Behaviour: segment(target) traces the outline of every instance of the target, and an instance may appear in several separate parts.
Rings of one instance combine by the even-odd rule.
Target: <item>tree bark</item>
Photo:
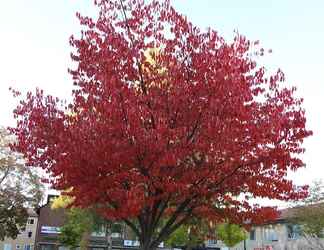
[[[112,250],[112,240],[111,233],[111,229],[109,225],[107,225],[106,233],[107,245],[107,250]]]

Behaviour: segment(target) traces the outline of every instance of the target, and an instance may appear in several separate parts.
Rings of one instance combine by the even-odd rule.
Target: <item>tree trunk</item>
[[[151,246],[150,242],[151,243],[149,239],[147,241],[145,238],[144,242],[140,242],[140,250],[156,250],[156,248]]]
[[[155,247],[147,246],[140,246],[140,250],[156,250],[156,248]]]
[[[140,250],[157,250],[158,246],[160,243],[157,244],[152,238],[143,236],[142,240],[141,238],[140,241]]]
[[[111,230],[109,225],[108,224],[106,231],[107,246],[107,250],[112,250],[112,243]]]
[[[80,250],[86,250],[88,249],[89,241],[89,234],[90,236],[89,232],[84,232],[82,235],[82,237],[80,243]]]

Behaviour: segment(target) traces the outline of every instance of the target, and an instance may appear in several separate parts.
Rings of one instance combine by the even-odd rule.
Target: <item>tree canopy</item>
[[[305,128],[306,118],[301,99],[294,96],[295,88],[284,85],[285,75],[280,69],[272,74],[264,67],[258,65],[258,58],[265,54],[265,50],[257,42],[253,42],[236,33],[233,42],[228,42],[211,28],[201,30],[173,8],[168,1],[117,0],[97,0],[98,14],[96,19],[77,14],[83,29],[80,36],[71,36],[70,43],[73,49],[72,56],[76,67],[70,70],[74,86],[71,103],[67,103],[44,93],[40,90],[27,94],[15,111],[18,126],[12,129],[19,139],[15,149],[24,154],[30,165],[45,169],[53,175],[50,181],[55,188],[62,190],[72,187],[70,195],[74,197],[74,206],[85,208],[95,204],[99,213],[110,219],[123,220],[137,235],[143,249],[153,249],[184,223],[194,217],[220,221],[226,220],[239,225],[248,220],[254,223],[276,216],[276,211],[248,203],[248,197],[266,197],[272,199],[287,200],[305,197],[307,187],[296,187],[286,176],[288,170],[296,170],[304,165],[299,155],[303,152],[302,141],[312,133]]]
[[[231,247],[235,246],[237,244],[242,241],[246,239],[247,237],[246,231],[241,227],[239,225],[228,223],[224,222],[226,223],[219,224],[217,227],[217,238],[223,241],[226,246]]]
[[[20,230],[25,227],[28,217],[28,208],[33,209],[38,205],[42,198],[42,185],[40,182],[39,176],[35,173],[35,169],[27,168],[24,165],[24,160],[21,154],[16,153],[10,149],[10,143],[14,143],[14,139],[5,128],[0,128],[0,240],[4,240],[5,237],[16,238]]]

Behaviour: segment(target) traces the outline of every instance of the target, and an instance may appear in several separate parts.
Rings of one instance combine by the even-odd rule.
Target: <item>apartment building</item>
[[[28,215],[29,215],[25,229],[25,230],[21,231],[18,235],[16,239],[7,238],[3,241],[0,241],[0,250],[34,250],[34,245],[36,234],[37,224],[38,220],[38,216],[34,210],[32,209],[28,209]]]
[[[320,249],[315,245],[318,245],[317,239],[309,239],[307,240],[301,235],[300,226],[295,224],[291,223],[291,219],[293,215],[293,210],[296,208],[291,208],[280,211],[280,215],[278,219],[270,223],[254,227],[249,233],[247,240],[238,244],[234,247],[230,248],[232,250],[314,250]],[[217,241],[214,245],[214,247],[224,250],[227,249],[221,241]],[[324,239],[320,239],[319,241],[324,245]]]

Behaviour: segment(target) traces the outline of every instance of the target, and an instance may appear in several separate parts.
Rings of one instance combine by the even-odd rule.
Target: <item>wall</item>
[[[311,248],[310,245],[303,237],[299,236],[298,238],[292,239],[288,238],[288,234],[287,223],[282,222],[276,224],[261,226],[255,228],[256,232],[256,239],[254,240],[246,239],[246,249],[249,250],[317,250],[320,248],[316,247]],[[269,240],[267,236],[266,236],[270,229],[274,230],[278,236],[276,240]],[[233,250],[244,250],[244,246],[243,242],[229,249]],[[315,239],[311,242],[315,243]],[[322,239],[323,244],[324,243],[324,239]]]

